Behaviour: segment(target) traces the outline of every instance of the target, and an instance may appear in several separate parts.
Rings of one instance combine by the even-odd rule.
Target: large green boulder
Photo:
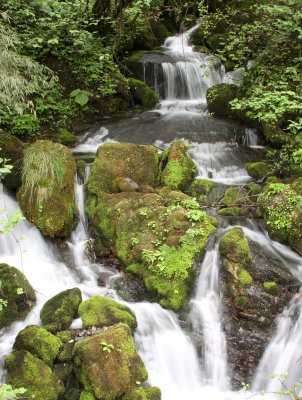
[[[237,97],[238,89],[237,85],[223,83],[222,84],[218,84],[211,87],[207,90],[206,97],[209,111],[220,117],[233,118],[237,116],[235,112],[231,108],[229,103]]]
[[[72,321],[78,314],[78,307],[82,300],[81,291],[77,288],[73,288],[61,292],[47,301],[44,305],[40,313],[40,317],[45,329],[51,332],[57,332],[69,328]]]
[[[31,398],[47,400],[58,400],[59,396],[63,394],[64,390],[64,387],[50,368],[44,362],[27,351],[23,350],[21,351],[13,352],[5,359],[5,367],[8,371],[8,378],[7,382],[15,388],[25,388],[26,392],[25,396]]]
[[[21,184],[21,176],[23,157],[23,151],[24,145],[22,141],[16,137],[1,130],[0,131],[0,158],[6,159],[8,165],[14,166],[10,173],[5,176],[3,180],[4,185],[9,189],[16,190]]]
[[[74,351],[74,363],[78,379],[83,386],[85,391],[85,399],[93,398],[97,399],[108,400],[116,399],[137,386],[137,382],[144,382],[147,378],[147,372],[142,361],[135,348],[134,341],[132,337],[130,328],[125,324],[118,324],[99,334],[80,341],[76,343]],[[88,393],[93,396],[88,397]]]
[[[253,162],[251,163],[246,163],[245,167],[249,175],[253,178],[257,180],[263,179],[273,172],[273,167],[271,163],[261,162]]]
[[[245,307],[247,302],[246,289],[251,285],[253,281],[251,276],[247,269],[252,264],[252,258],[248,242],[244,235],[242,228],[236,228],[231,229],[223,235],[220,241],[219,248],[223,261],[224,268],[227,274],[227,278],[231,295],[238,307]]]
[[[161,392],[159,388],[155,387],[140,387],[134,389],[127,393],[122,397],[122,400],[161,400]]]
[[[97,151],[95,160],[92,166],[87,185],[88,195],[100,194],[100,190],[110,193],[115,193],[123,191],[123,185],[128,182],[125,179],[129,180],[131,186],[132,181],[138,185],[148,185],[153,186],[157,184],[158,166],[158,155],[155,147],[139,145],[132,143],[107,143],[100,146]]]
[[[54,143],[47,140],[41,140],[34,143],[26,148],[24,152],[23,168],[22,173],[22,185],[18,193],[18,199],[21,208],[27,219],[39,228],[44,235],[52,237],[63,237],[69,235],[74,225],[75,208],[74,195],[74,177],[76,170],[76,165],[70,149],[58,143]]]
[[[159,98],[158,97],[148,85],[141,81],[133,78],[128,78],[128,81],[130,92],[134,105],[138,105],[145,109],[150,109],[154,107],[159,102]]]
[[[161,166],[162,170],[161,177],[161,183],[174,189],[178,189],[183,190],[187,189],[192,182],[194,178],[196,171],[196,165],[192,160],[187,154],[188,147],[184,143],[183,141],[179,140],[172,143],[170,147],[161,154]]]
[[[46,330],[36,325],[32,325],[28,326],[19,332],[16,338],[13,346],[14,350],[26,350],[46,363],[51,368],[55,360],[58,356],[61,348],[63,344],[60,339],[50,333]]]
[[[113,300],[112,299],[100,296],[94,296],[80,304],[79,309],[79,314],[83,321],[84,328],[91,326],[102,327],[111,326],[117,323],[124,323],[128,325],[132,331],[136,328],[137,324],[135,316],[132,312],[128,307]]]
[[[17,320],[24,319],[33,306],[36,300],[35,292],[26,278],[19,270],[6,264],[0,264],[0,281],[1,285],[0,290],[0,303],[3,307],[0,307],[0,329]]]
[[[295,186],[281,183],[271,183],[266,185],[265,191],[258,197],[258,204],[260,207],[260,211],[267,225],[269,231],[273,238],[289,245],[301,254],[302,254],[302,194],[295,190]]]

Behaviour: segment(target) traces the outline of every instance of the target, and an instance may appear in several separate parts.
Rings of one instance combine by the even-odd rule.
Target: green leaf
[[[82,106],[86,105],[88,103],[89,99],[89,94],[88,96],[87,92],[81,91],[80,93],[75,96],[75,102]]]

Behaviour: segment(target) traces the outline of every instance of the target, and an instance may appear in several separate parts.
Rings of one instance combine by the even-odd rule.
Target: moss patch
[[[89,299],[83,302],[79,307],[79,314],[83,321],[84,327],[86,328],[90,326],[102,327],[109,326],[113,325],[117,323],[124,323],[128,325],[133,332],[137,325],[135,316],[132,312],[128,307],[113,300],[105,297],[99,296],[94,296]]]
[[[121,400],[161,400],[161,392],[159,388],[155,387],[149,387],[145,388],[141,387],[132,390],[125,395],[123,396]]]
[[[138,104],[142,106],[143,108],[150,109],[154,107],[159,102],[159,98],[158,97],[148,85],[141,81],[133,78],[128,78],[130,93],[134,102],[134,104]]]
[[[245,166],[247,171],[250,176],[257,180],[263,179],[264,178],[270,173],[272,173],[273,169],[272,164],[263,162],[255,162],[253,163],[247,163]]]
[[[76,369],[78,379],[84,387],[85,391],[92,394],[97,399],[108,400],[112,400],[122,395],[135,387],[137,381],[144,382],[147,378],[147,372],[141,359],[136,351],[130,329],[126,324],[118,324],[102,333],[76,343],[74,353],[74,362]],[[113,347],[110,353],[104,350],[102,343],[109,344]]]
[[[263,283],[263,287],[266,293],[273,295],[277,295],[279,291],[278,284],[276,282],[268,281]]]
[[[237,97],[238,89],[237,85],[221,83],[223,84],[218,84],[213,86],[207,90],[206,96],[208,107],[210,112],[214,112],[217,116],[235,118],[237,114],[230,108],[229,102]]]

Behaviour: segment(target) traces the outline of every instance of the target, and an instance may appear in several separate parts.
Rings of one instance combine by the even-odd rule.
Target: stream
[[[262,356],[251,386],[251,392],[237,391],[232,390],[232,372],[229,367],[227,344],[223,324],[224,306],[222,302],[219,245],[220,237],[233,226],[241,226],[247,238],[260,245],[265,253],[279,260],[295,277],[298,281],[302,282],[302,258],[285,246],[271,240],[266,232],[255,222],[243,219],[233,225],[225,218],[221,218],[217,231],[209,241],[203,262],[196,265],[199,273],[189,306],[186,326],[190,325],[192,329],[187,329],[181,324],[177,315],[153,302],[127,303],[120,299],[111,284],[121,276],[120,272],[106,265],[93,262],[86,249],[87,235],[83,225],[88,223],[84,218],[73,231],[67,243],[68,256],[63,259],[55,246],[41,235],[38,229],[25,220],[20,221],[11,234],[0,235],[0,247],[1,261],[20,269],[25,275],[36,291],[38,302],[24,321],[14,323],[0,331],[0,383],[5,381],[4,359],[11,350],[16,334],[27,325],[40,324],[39,313],[45,301],[61,291],[75,287],[81,288],[83,300],[95,295],[107,296],[127,304],[136,315],[138,326],[135,332],[135,343],[148,371],[150,384],[161,388],[163,400],[246,399],[263,390],[267,393],[264,398],[276,397],[273,393],[283,388],[279,380],[270,380],[270,374],[288,372],[288,387],[292,387],[301,379],[302,367],[300,348],[302,341],[302,295],[296,294],[277,319],[275,331]],[[109,141],[156,145],[159,149],[165,149],[172,140],[182,138],[190,147],[189,153],[197,165],[198,177],[209,179],[225,185],[243,184],[251,180],[243,166],[260,151],[261,141],[254,130],[235,122],[222,120],[208,115],[205,96],[207,88],[217,83],[232,82],[235,76],[225,73],[223,67],[207,55],[194,52],[189,43],[190,34],[197,28],[193,28],[186,33],[166,39],[163,52],[173,59],[173,63],[163,63],[161,67],[165,78],[162,98],[156,109],[137,115],[130,119],[114,121],[92,127],[83,136],[73,154],[78,158],[92,158],[99,145]],[[1,185],[0,207],[12,212],[19,207],[16,202]],[[84,183],[76,177],[75,184],[76,201],[83,217],[85,205]],[[71,328],[82,328],[82,320],[73,321]],[[89,174],[89,165],[86,169],[86,180]],[[100,278],[104,285],[99,285]]]

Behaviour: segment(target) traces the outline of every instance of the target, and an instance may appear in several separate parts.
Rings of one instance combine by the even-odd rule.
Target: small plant
[[[192,210],[200,208],[199,207],[199,205],[197,201],[193,198],[189,198],[189,199],[182,200],[181,203],[182,206],[187,209],[192,209]]]
[[[134,237],[132,238],[131,239],[131,245],[134,246],[139,243],[139,239],[138,239]]]
[[[195,222],[202,221],[206,218],[206,213],[203,211],[198,210],[194,209],[190,209],[186,214],[186,216],[191,222]]]
[[[2,384],[4,385],[0,386],[0,400],[9,400],[19,398],[17,399],[21,399],[24,398],[17,395],[23,394],[27,391],[25,388],[13,389],[11,385],[6,384]]]
[[[138,213],[140,216],[145,217],[147,218],[148,216],[148,212],[144,209],[140,209]]]
[[[70,93],[70,97],[74,99],[75,103],[79,104],[82,108],[84,106],[88,103],[89,99],[90,93],[84,90],[79,89],[75,89]]]
[[[104,341],[103,340],[100,344],[101,347],[103,351],[110,353],[111,353],[111,351],[115,349],[114,345],[111,344]]]

